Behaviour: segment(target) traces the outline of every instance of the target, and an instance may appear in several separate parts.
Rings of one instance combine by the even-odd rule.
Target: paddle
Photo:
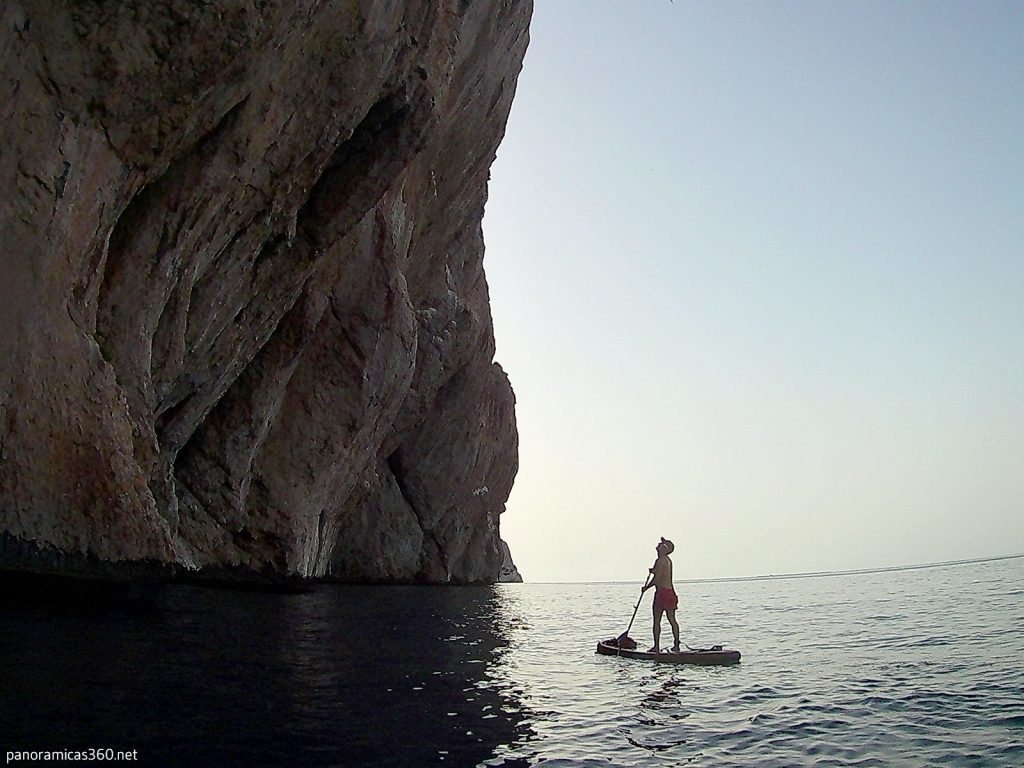
[[[644,587],[642,588],[632,616],[626,631],[617,638],[620,647],[623,640],[628,639],[628,633],[630,630],[637,614],[639,606],[642,601],[643,596],[646,590],[650,586],[653,581],[653,573],[649,573],[648,579],[645,579]]]

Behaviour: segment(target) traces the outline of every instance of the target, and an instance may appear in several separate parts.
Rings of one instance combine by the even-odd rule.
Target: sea
[[[224,766],[1024,766],[1024,556],[933,567],[786,578],[677,582],[683,643],[696,647],[719,644],[742,651],[741,663],[727,667],[679,666],[596,655],[596,643],[624,632],[639,595],[639,584],[507,584],[479,587],[321,585],[301,593],[270,593],[186,585],[98,585],[58,582],[42,588],[6,580],[0,594],[0,746],[6,764],[82,765],[66,758],[86,749],[112,765]],[[651,642],[649,593],[629,634],[642,644]]]

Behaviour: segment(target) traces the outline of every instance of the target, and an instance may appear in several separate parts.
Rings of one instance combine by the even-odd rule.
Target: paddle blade
[[[630,649],[634,649],[637,647],[637,643],[633,639],[629,637],[627,633],[623,633],[614,641],[619,648]]]

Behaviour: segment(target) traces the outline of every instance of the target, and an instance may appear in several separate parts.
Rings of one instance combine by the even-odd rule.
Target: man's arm
[[[659,557],[656,561],[654,565],[650,570],[651,576],[648,583],[644,588],[645,590],[657,585],[660,576],[664,573],[665,565],[665,560],[663,557]]]

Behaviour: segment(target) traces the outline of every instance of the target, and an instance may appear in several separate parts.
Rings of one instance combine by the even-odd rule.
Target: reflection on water
[[[530,733],[519,690],[508,673],[508,631],[524,623],[514,600],[497,600],[495,588],[367,587],[324,586],[303,594],[260,594],[180,586],[150,588],[106,587],[25,594],[21,583],[0,598],[0,725],[5,749],[67,749],[95,747],[138,750],[141,762],[186,765],[475,765],[493,757],[498,746],[528,740]]]

